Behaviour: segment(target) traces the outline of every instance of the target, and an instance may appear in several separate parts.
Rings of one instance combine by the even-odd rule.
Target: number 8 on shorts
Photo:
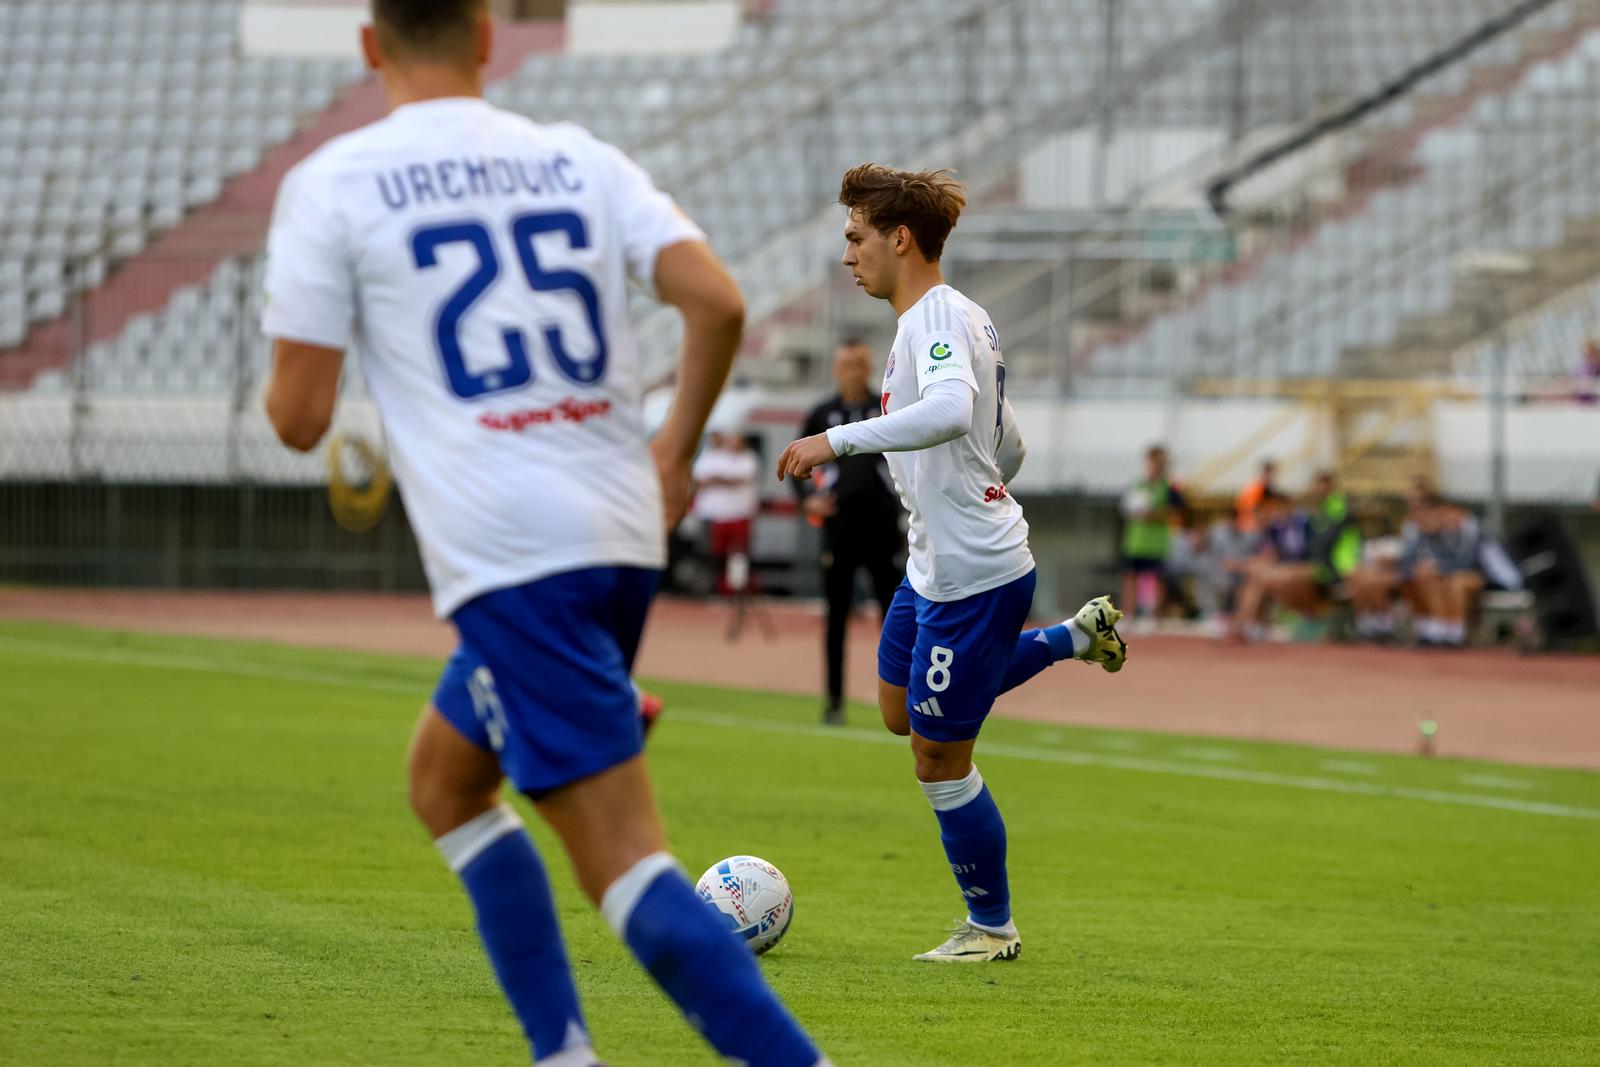
[[[948,689],[951,681],[950,669],[954,658],[954,650],[936,645],[930,651],[930,666],[926,674],[926,683],[929,690],[936,693],[941,693]]]

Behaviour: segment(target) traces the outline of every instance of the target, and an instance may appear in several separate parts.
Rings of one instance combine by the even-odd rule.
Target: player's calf
[[[538,798],[538,809],[561,838],[571,858],[578,881],[643,966],[720,1054],[758,1067],[817,1067],[821,1054],[767,986],[750,952],[701,901],[675,860],[668,853],[641,756]]]
[[[757,1067],[818,1067],[827,1061],[767,986],[751,953],[699,898],[678,864],[664,851],[644,858],[606,890],[600,907],[605,918],[656,982],[722,1057]]]
[[[919,782],[939,822],[942,842],[953,874],[969,909],[966,923],[947,944],[915,958],[922,960],[1014,958],[1008,947],[1018,940],[1012,920],[1007,865],[1007,835],[1002,815],[976,767],[971,765],[969,744],[963,756],[968,773],[960,777],[931,780],[920,777],[924,767],[919,759]],[[990,941],[997,938],[1004,942],[998,949]]]
[[[408,762],[408,783],[412,809],[434,836],[437,849],[469,895],[485,949],[497,978],[539,1062],[570,1063],[584,1067],[596,1062],[565,950],[546,872],[516,812],[498,800],[500,772],[494,756],[463,738],[436,710],[429,708],[417,726]]]

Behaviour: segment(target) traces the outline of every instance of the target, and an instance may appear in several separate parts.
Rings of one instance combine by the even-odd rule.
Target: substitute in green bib
[[[1135,483],[1122,495],[1121,510],[1125,525],[1122,540],[1123,574],[1122,603],[1138,614],[1159,615],[1165,595],[1166,571],[1174,525],[1180,520],[1184,506],[1182,494],[1169,478],[1167,452],[1163,446],[1157,445],[1147,450],[1144,477]]]

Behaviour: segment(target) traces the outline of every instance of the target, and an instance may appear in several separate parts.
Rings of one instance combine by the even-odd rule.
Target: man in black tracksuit
[[[867,568],[881,611],[886,614],[895,591],[904,575],[902,508],[882,454],[864,454],[840,458],[815,472],[811,482],[794,482],[807,518],[824,531],[821,561],[827,607],[826,647],[827,663],[827,702],[822,721],[835,725],[844,723],[843,702],[844,642],[858,568]],[[861,421],[881,414],[880,398],[871,391],[872,359],[870,349],[858,339],[844,341],[835,355],[834,374],[840,393],[816,407],[808,416],[801,437],[822,433],[832,426]]]

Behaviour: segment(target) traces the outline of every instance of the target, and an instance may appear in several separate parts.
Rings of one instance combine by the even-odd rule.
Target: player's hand
[[[777,465],[777,477],[780,482],[787,476],[797,479],[809,478],[814,468],[832,461],[837,458],[825,432],[794,441],[780,455]]]
[[[651,449],[661,483],[665,528],[669,533],[676,527],[686,513],[690,496],[691,476],[691,463],[672,455],[658,444],[659,438],[651,443]]]

